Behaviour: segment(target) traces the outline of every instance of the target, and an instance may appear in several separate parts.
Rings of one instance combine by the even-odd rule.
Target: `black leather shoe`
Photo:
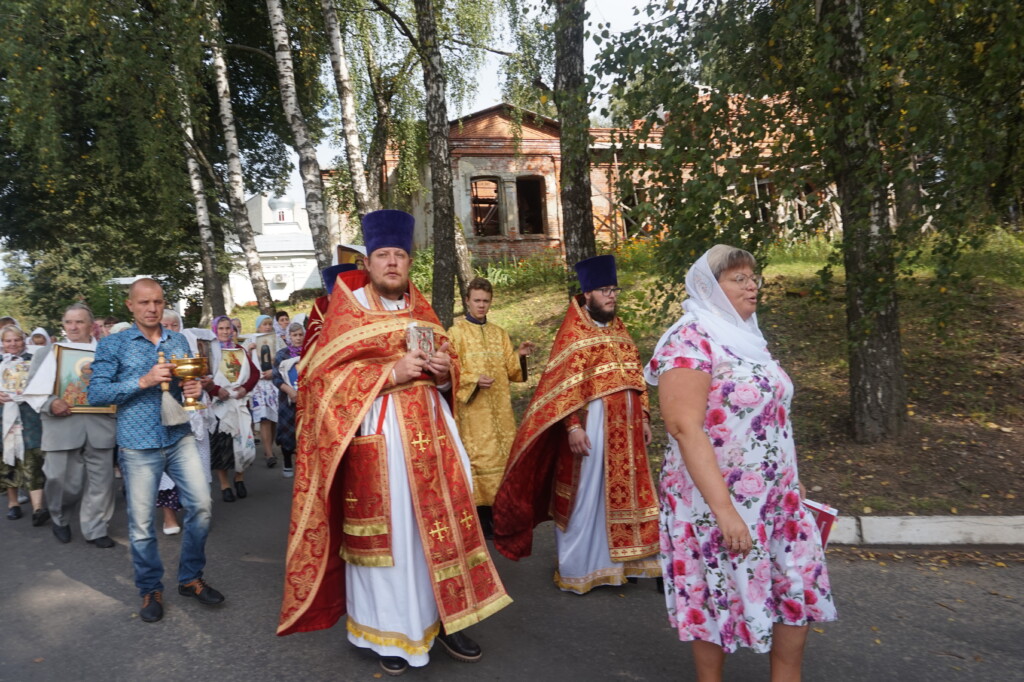
[[[70,543],[72,536],[71,531],[69,526],[62,526],[55,523],[52,526],[52,531],[55,537],[62,543]]]
[[[235,495],[230,487],[222,489],[222,501],[230,503],[236,500]]]
[[[20,505],[16,505],[9,508],[6,516],[8,520],[17,520],[22,518],[23,514]]]
[[[247,498],[247,490],[244,481],[236,481],[234,484],[237,497],[240,499]]]
[[[142,621],[147,623],[160,621],[163,616],[162,595],[161,591],[154,591],[143,596],[143,602],[139,614]]]
[[[46,521],[50,519],[50,514],[48,510],[44,508],[44,509],[35,510],[32,515],[32,526],[40,526],[46,523]]]
[[[443,646],[448,654],[454,659],[465,662],[476,662],[482,657],[482,650],[476,642],[461,632],[457,632],[452,634],[447,634],[442,630],[437,639]]]
[[[400,676],[408,670],[408,664],[406,660],[399,657],[385,656],[381,656],[379,660],[380,666],[386,675],[393,676]]]
[[[184,584],[178,586],[178,593],[183,596],[194,597],[201,603],[205,605],[216,605],[222,603],[225,599],[222,593],[209,586],[201,577],[188,583]]]
[[[98,548],[110,548],[114,547],[116,543],[108,536],[105,535],[91,540],[86,541]]]
[[[266,464],[267,468],[274,468],[277,464],[277,460],[276,456],[272,456],[266,459]]]

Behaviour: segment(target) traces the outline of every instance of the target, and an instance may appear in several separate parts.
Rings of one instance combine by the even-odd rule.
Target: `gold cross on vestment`
[[[411,444],[417,447],[421,454],[423,453],[431,443],[433,441],[423,433],[420,430],[417,434],[417,440],[412,441]]]
[[[469,511],[464,511],[462,517],[459,522],[463,524],[467,531],[469,530],[473,521],[473,517],[467,513]]]
[[[429,534],[434,537],[439,542],[444,541],[446,534],[450,529],[446,525],[442,525],[442,521],[437,520]]]
[[[345,501],[348,503],[350,507],[355,505],[358,501],[358,497],[357,499],[352,491],[348,491]]]

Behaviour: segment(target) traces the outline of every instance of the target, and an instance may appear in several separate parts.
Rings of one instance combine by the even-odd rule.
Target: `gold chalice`
[[[192,380],[207,374],[209,365],[207,358],[197,354],[195,357],[189,357],[186,353],[186,356],[181,358],[172,355],[170,360],[175,366],[172,374],[182,380]],[[190,411],[205,409],[205,405],[193,398],[186,398],[183,406],[185,410]]]

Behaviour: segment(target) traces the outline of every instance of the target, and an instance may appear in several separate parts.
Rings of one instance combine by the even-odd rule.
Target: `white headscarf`
[[[685,281],[688,298],[683,302],[684,315],[661,337],[653,353],[656,357],[672,334],[683,325],[697,321],[715,343],[732,351],[736,355],[753,363],[762,364],[772,361],[772,357],[757,322],[756,312],[747,319],[743,320],[716,279],[708,260],[709,251],[703,254],[689,270]],[[645,369],[645,380],[652,385],[658,385],[658,378],[648,365]]]
[[[52,345],[52,341],[48,332],[43,327],[37,327],[26,337],[26,352],[27,352],[33,355],[40,349],[49,347]],[[42,335],[45,339],[45,343],[41,345],[29,343],[34,335]]]

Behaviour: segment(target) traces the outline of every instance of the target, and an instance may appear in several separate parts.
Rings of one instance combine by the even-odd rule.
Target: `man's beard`
[[[592,309],[588,306],[587,310],[594,321],[604,324],[608,324],[616,318],[617,306],[613,306],[610,310],[598,310]]]
[[[405,294],[408,288],[408,280],[399,285],[392,286],[386,281],[379,282],[371,280],[374,289],[379,296],[390,299],[395,300],[401,299]]]

